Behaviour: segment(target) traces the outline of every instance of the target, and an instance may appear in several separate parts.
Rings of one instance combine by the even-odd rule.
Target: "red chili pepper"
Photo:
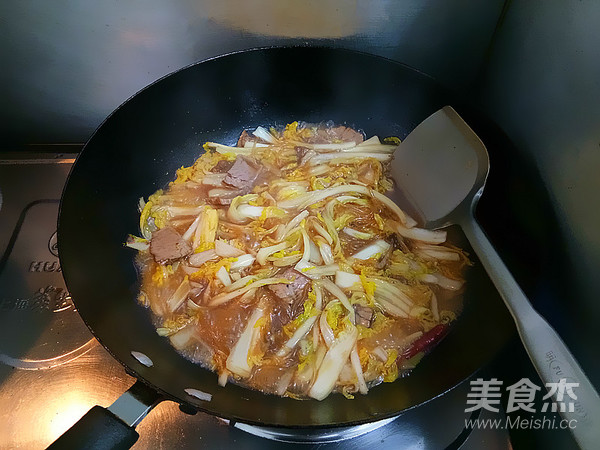
[[[447,324],[438,324],[413,342],[412,345],[401,354],[401,358],[407,360],[422,352],[426,352],[432,349],[446,334],[449,328]]]

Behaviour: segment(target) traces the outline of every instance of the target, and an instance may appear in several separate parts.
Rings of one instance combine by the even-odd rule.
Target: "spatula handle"
[[[503,262],[474,218],[461,223],[463,230],[485,269],[502,297],[514,319],[523,344],[540,377],[544,383],[560,383],[560,379],[566,379],[566,383],[579,383],[578,387],[572,389],[578,399],[574,400],[565,392],[563,403],[574,402],[574,411],[559,411],[568,422],[563,423],[570,428],[578,444],[584,449],[598,449],[600,444],[600,397],[567,347],[553,328],[535,311]]]

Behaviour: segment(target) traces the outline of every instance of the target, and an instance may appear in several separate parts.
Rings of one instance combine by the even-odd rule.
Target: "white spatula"
[[[531,360],[544,383],[557,383],[563,378],[569,383],[580,383],[573,391],[577,395],[574,411],[560,412],[574,426],[571,430],[578,444],[585,449],[600,449],[600,397],[562,340],[550,325],[534,309],[494,249],[474,218],[474,208],[483,192],[489,169],[489,157],[484,144],[452,107],[446,106],[428,117],[411,132],[396,151],[392,166],[392,174],[401,190],[423,221],[425,228],[434,229],[453,224],[460,225],[480,260],[499,292],[515,321],[520,337]]]

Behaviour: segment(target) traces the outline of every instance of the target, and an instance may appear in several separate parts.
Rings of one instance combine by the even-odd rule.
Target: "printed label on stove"
[[[0,300],[0,311],[13,311],[17,310],[42,311],[60,312],[74,307],[70,294],[63,288],[49,285],[34,292],[29,298],[4,298]]]
[[[50,238],[48,244],[48,248],[51,254],[58,258],[58,251],[57,231],[55,231]]]
[[[59,273],[62,271],[58,260],[34,260],[29,263],[28,272],[55,272]],[[57,232],[55,231],[50,237],[48,241],[48,250],[53,256],[58,257],[58,251]]]
[[[61,268],[58,261],[30,261],[28,272],[61,272]]]

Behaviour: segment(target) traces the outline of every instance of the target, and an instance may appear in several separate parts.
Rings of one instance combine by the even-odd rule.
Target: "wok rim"
[[[182,405],[189,406],[195,410],[221,418],[256,426],[263,427],[294,429],[318,428],[336,428],[349,427],[373,422],[399,416],[442,397],[465,382],[493,360],[496,355],[509,344],[511,335],[515,334],[514,328],[504,340],[504,344],[481,365],[472,370],[459,380],[435,395],[427,399],[400,410],[362,419],[343,422],[306,424],[287,424],[255,420],[228,413],[221,414],[209,408],[210,401],[205,408],[202,404],[193,403],[193,399],[172,394],[162,387],[150,381],[136,370],[134,366],[120,358],[112,348],[98,333],[97,329],[91,325],[89,320],[79,311],[77,298],[72,298],[78,313],[93,336],[112,357],[122,365],[126,373],[147,387],[160,395],[161,401],[170,400]],[[128,104],[142,93],[154,87],[170,77],[203,64],[224,59],[235,55],[255,53],[274,50],[288,50],[305,49],[310,51],[319,50],[342,53],[367,57],[400,67],[427,79],[437,84],[436,79],[430,75],[404,63],[382,56],[366,52],[346,48],[306,45],[262,46],[228,52],[191,63],[168,73],[158,78],[140,89],[128,97],[106,116],[90,136],[81,150],[76,157],[63,188],[61,198],[57,223],[57,238],[59,255],[64,242],[61,238],[64,198],[70,186],[71,179],[77,176],[76,168],[91,143],[109,121]],[[450,329],[449,336],[459,324],[462,314]],[[68,270],[63,269],[63,277],[68,288]],[[309,399],[304,401],[316,402],[317,400]],[[262,394],[268,397],[272,394]]]

